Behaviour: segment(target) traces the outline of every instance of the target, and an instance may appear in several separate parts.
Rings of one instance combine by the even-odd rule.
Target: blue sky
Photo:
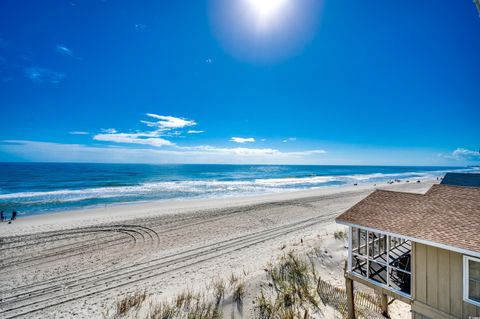
[[[140,1],[86,0],[27,1],[18,0],[0,2],[0,161],[144,162],[149,163],[270,163],[303,164],[463,165],[480,163],[480,19],[473,3],[468,0],[412,1],[280,0]]]

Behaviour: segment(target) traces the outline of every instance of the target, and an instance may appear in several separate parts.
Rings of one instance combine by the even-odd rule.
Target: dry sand
[[[203,289],[214,278],[226,278],[231,274],[244,274],[253,283],[262,280],[264,266],[287,250],[304,252],[321,247],[328,254],[320,268],[322,277],[339,286],[343,286],[343,266],[346,255],[345,242],[333,240],[333,232],[342,227],[334,223],[334,218],[372,192],[375,186],[333,187],[306,191],[237,198],[159,202],[113,206],[23,218],[10,224],[0,223],[0,318],[102,318],[122,295],[145,289],[153,299],[165,299],[186,289]],[[376,185],[380,188],[424,193],[434,181],[422,181],[422,183],[402,183]],[[394,304],[391,310],[394,317],[408,316],[408,308]],[[246,302],[245,318],[251,317],[250,302]],[[247,293],[247,301],[254,299],[254,291]]]

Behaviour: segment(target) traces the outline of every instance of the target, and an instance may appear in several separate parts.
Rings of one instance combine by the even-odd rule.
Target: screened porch
[[[354,227],[349,227],[349,261],[348,265],[350,273],[368,280],[373,283],[408,297],[411,296],[412,277],[411,270],[411,264],[412,260],[411,253],[411,242],[404,239],[377,232],[369,231],[365,229]]]

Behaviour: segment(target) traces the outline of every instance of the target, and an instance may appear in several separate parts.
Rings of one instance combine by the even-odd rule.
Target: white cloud
[[[118,163],[184,163],[261,164],[292,164],[319,163],[321,156],[325,151],[321,150],[314,150],[294,152],[283,152],[275,149],[265,148],[219,148],[207,145],[192,147],[176,147],[167,150],[159,149],[110,147],[101,147],[76,144],[66,144],[18,140],[9,140],[0,142],[0,159],[14,157],[21,160],[53,162],[95,162]]]
[[[102,133],[110,134],[114,134],[117,133],[117,130],[113,128],[110,128],[106,129],[101,129]]]
[[[125,133],[114,133],[112,134],[98,134],[93,137],[94,140],[111,142],[118,143],[139,144],[144,145],[148,145],[157,147],[166,146],[171,146],[175,144],[163,138],[157,137],[152,137],[152,134],[148,133],[131,133],[133,134]]]
[[[196,122],[192,120],[170,116],[166,116],[149,113],[146,114],[146,115],[153,118],[158,119],[160,120],[156,122],[141,121],[147,125],[156,126],[160,129],[174,129],[174,128],[178,129],[190,126],[192,126],[196,125]]]
[[[63,45],[57,45],[55,49],[55,51],[59,54],[67,56],[74,57],[73,53],[70,49]]]
[[[141,120],[140,122],[150,127],[156,127],[159,125],[156,122],[146,121],[145,120]]]
[[[296,138],[292,137],[291,137],[289,138],[288,138],[282,141],[283,142],[285,143],[290,142],[296,141]]]
[[[0,142],[0,156],[2,151],[7,154],[11,154],[17,157],[38,161],[79,161],[145,163],[271,163],[275,164],[288,163],[301,163],[305,160],[315,161],[327,151],[320,150],[290,151],[286,152],[271,148],[225,147],[219,147],[207,145],[191,146],[179,146],[165,137],[181,136],[184,128],[196,125],[196,121],[183,118],[148,113],[147,116],[157,121],[140,121],[150,128],[144,131],[120,132],[113,128],[102,129],[100,133],[94,135],[93,139],[97,141],[157,147],[170,147],[162,150],[158,149],[132,147],[94,146],[75,144],[65,144],[30,141],[6,141]],[[232,137],[230,141],[242,144],[256,142],[254,137]],[[187,130],[186,134],[197,134],[205,132],[198,130]],[[78,135],[90,134],[82,131],[73,131],[69,134]]]
[[[325,150],[306,150],[304,151],[299,151],[287,152],[288,155],[292,157],[298,157],[300,158],[308,156],[314,156],[318,155],[327,154],[327,151]]]
[[[255,139],[253,138],[247,138],[237,137],[233,137],[229,140],[232,142],[243,144],[246,143],[251,143],[255,142]]]
[[[474,151],[462,148],[457,148],[457,149],[453,151],[451,156],[455,159],[460,160],[480,160],[480,151]]]
[[[255,156],[262,155],[260,156],[271,155],[276,155],[287,154],[275,149],[265,148],[261,149],[257,148],[246,148],[242,147],[228,148],[221,148],[213,146],[207,145],[200,145],[202,146],[186,147],[178,147],[179,150],[190,152],[207,152],[213,154],[223,154],[247,156]]]
[[[73,131],[69,132],[69,134],[74,135],[88,135],[89,133],[90,132],[78,131]]]
[[[147,145],[156,147],[167,146],[174,146],[175,144],[164,137],[179,137],[182,133],[181,129],[187,127],[196,125],[196,122],[192,120],[176,117],[159,115],[151,113],[147,113],[146,115],[159,121],[148,121],[142,120],[141,122],[152,129],[145,131],[127,132],[129,133],[119,132],[115,128],[102,129],[102,133],[96,135],[92,138],[95,140],[107,142],[133,144]],[[203,131],[190,131],[198,133]]]
[[[36,83],[42,83],[46,82],[54,84],[58,84],[59,83],[65,78],[65,74],[63,73],[57,72],[46,68],[36,67],[29,67],[31,68],[26,68],[24,71],[25,76],[32,81]]]

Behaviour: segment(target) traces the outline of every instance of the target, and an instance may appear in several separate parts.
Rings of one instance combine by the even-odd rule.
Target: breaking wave
[[[50,191],[5,193],[0,195],[0,205],[7,207],[20,207],[24,209],[36,207],[42,209],[66,208],[120,202],[147,200],[177,199],[186,198],[205,198],[248,195],[318,188],[328,186],[336,186],[358,184],[379,183],[397,179],[402,180],[441,176],[447,171],[439,171],[417,172],[387,173],[357,174],[349,175],[273,178],[264,178],[249,180],[217,180],[213,179],[197,180],[189,180],[158,182],[150,182],[128,186],[100,187],[77,189],[66,189]]]

